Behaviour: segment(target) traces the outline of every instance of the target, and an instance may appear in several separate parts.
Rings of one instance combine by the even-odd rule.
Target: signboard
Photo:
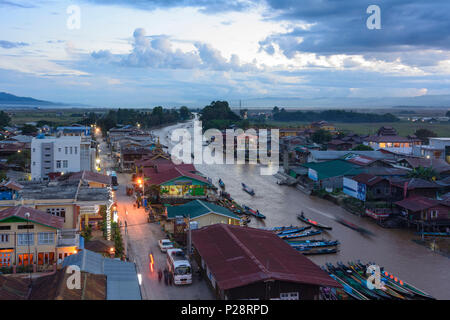
[[[80,206],[80,214],[85,215],[83,214],[87,214],[96,215],[99,210],[99,206],[97,205],[93,205],[95,206]]]
[[[318,175],[316,170],[309,168],[308,171],[308,176],[311,180],[316,181],[318,181]]]
[[[357,199],[364,201],[366,200],[366,185],[358,182],[352,179],[344,177],[343,182],[343,192],[348,195]]]

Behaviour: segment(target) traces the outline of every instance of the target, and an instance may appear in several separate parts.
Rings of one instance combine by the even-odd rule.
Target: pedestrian
[[[173,276],[174,275],[170,273],[169,276],[169,285],[173,285],[174,280]]]
[[[164,279],[165,285],[168,285],[168,272],[166,268],[164,271]]]
[[[161,269],[158,269],[158,281],[161,282],[163,274],[162,273]]]

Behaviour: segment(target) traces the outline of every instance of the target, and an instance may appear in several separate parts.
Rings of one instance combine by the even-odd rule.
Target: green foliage
[[[7,179],[7,176],[5,171],[0,171],[0,182]]]
[[[277,121],[321,121],[319,120],[355,123],[360,122],[396,122],[401,120],[389,113],[384,114],[364,113],[355,112],[351,111],[339,110],[327,110],[318,112],[308,111],[293,111],[287,112],[284,108],[279,112],[273,113],[273,119]]]
[[[313,133],[312,138],[311,136],[312,141],[316,143],[321,144],[328,142],[332,139],[332,136],[330,132],[326,130],[320,129]]]
[[[22,134],[25,135],[29,135],[36,134],[38,130],[37,127],[33,126],[34,125],[25,124],[21,129]]]
[[[89,224],[87,227],[85,227],[81,234],[86,241],[90,241],[92,237],[92,228]]]
[[[220,130],[225,129],[231,125],[234,124],[240,120],[239,116],[231,110],[227,101],[213,101],[210,105],[206,106],[201,112],[200,120],[202,121],[203,129],[206,130],[211,128],[215,128]]]
[[[124,253],[124,249],[122,236],[120,232],[120,229],[118,224],[113,222],[112,224],[112,228],[113,236],[115,247],[115,257],[122,257]]]
[[[31,154],[30,150],[21,150],[21,152],[17,152],[13,154],[8,157],[7,162],[9,164],[15,164],[19,166],[23,169],[27,169],[30,168]]]
[[[179,110],[180,118],[183,120],[187,120],[191,118],[192,117],[192,113],[191,112],[186,106],[181,106]]]
[[[352,150],[355,151],[371,151],[375,150],[371,147],[363,144],[359,144],[359,145],[353,148]]]
[[[426,143],[428,143],[428,138],[433,137],[437,137],[437,134],[434,132],[430,130],[423,128],[416,130],[414,134],[420,139]]]
[[[11,122],[11,118],[6,112],[2,111],[0,111],[0,127],[2,127],[9,126]]]
[[[408,177],[411,178],[418,178],[426,180],[431,181],[438,178],[438,174],[435,172],[433,168],[429,167],[430,168],[427,168],[420,166],[416,168],[415,168],[410,172],[408,173]]]

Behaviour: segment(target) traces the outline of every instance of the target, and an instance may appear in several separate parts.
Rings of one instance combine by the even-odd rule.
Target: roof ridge
[[[267,274],[270,274],[270,272],[251,252],[237,237],[237,236],[232,233],[229,229],[230,227],[226,225],[220,224],[220,225],[230,236],[236,243],[249,257],[256,264],[260,270]]]

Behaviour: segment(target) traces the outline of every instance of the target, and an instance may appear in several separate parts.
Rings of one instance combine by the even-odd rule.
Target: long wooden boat
[[[307,226],[303,227],[299,227],[293,228],[286,230],[278,231],[274,232],[278,235],[283,235],[295,233],[301,232],[311,228],[311,226]]]
[[[316,240],[306,240],[304,241],[287,241],[289,245],[290,245],[295,248],[304,247],[314,248],[319,247],[328,247],[335,246],[339,245],[339,241]]]
[[[245,211],[246,214],[249,214],[256,217],[261,219],[265,219],[266,217],[266,216],[260,213],[259,210],[255,210],[245,205],[242,206]]]
[[[243,183],[242,182],[242,187],[244,191],[253,196],[255,195],[255,193],[253,189]]]
[[[305,255],[312,255],[327,254],[331,254],[339,252],[337,248],[325,248],[319,249],[303,248],[306,250],[299,250],[298,248],[294,248],[298,251]]]
[[[417,234],[421,236],[428,237],[450,237],[450,232],[419,232],[415,234]]]
[[[336,221],[341,224],[358,232],[362,234],[371,235],[373,235],[374,234],[370,231],[354,224],[346,220],[339,218],[337,218]]]
[[[300,213],[302,214],[298,214],[297,217],[300,220],[304,222],[317,228],[328,230],[332,230],[332,227],[327,226],[319,223],[318,222],[311,219],[305,217],[303,212]]]
[[[305,237],[317,235],[323,232],[320,230],[307,230],[309,231],[305,231],[297,233],[287,234],[283,234],[279,235],[280,238],[285,239],[291,239]]]

